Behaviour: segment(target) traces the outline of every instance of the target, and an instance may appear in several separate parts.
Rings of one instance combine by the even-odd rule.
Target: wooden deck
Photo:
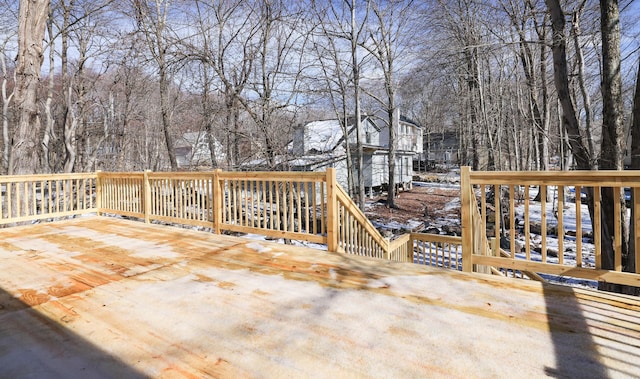
[[[518,280],[457,272],[347,255],[105,217],[84,217],[76,219],[0,230],[0,377],[21,378],[119,377],[124,378],[159,377],[175,378],[212,377],[378,377],[382,378],[447,377],[640,377],[640,303],[637,299]]]

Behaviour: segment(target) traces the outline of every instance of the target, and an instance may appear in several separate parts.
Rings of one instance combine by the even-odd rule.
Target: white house
[[[411,187],[411,182],[413,175],[413,161],[418,159],[423,152],[423,132],[422,127],[412,120],[400,114],[399,109],[396,109],[394,116],[396,118],[395,123],[398,127],[396,134],[396,163],[395,167],[397,184]],[[389,129],[388,114],[385,112],[376,112],[375,122],[379,125],[380,133],[380,145],[388,149],[389,145]]]
[[[176,140],[174,147],[177,163],[179,168],[211,167],[212,163],[207,133],[203,131],[199,132],[192,132],[184,133],[181,137]],[[222,145],[213,137],[214,141],[216,159],[218,164],[226,159]]]
[[[343,187],[347,188],[346,146],[343,130],[338,119],[311,122],[297,129],[291,147],[291,151],[295,158],[289,162],[291,169],[309,171],[322,171],[329,167],[335,167],[338,181]],[[389,128],[383,118],[366,114],[362,119],[363,163],[364,184],[367,189],[378,188],[388,184],[388,164]],[[422,152],[422,130],[417,124],[400,118],[396,154],[396,184],[403,188],[410,188],[413,175],[413,156]],[[348,145],[352,152],[352,156],[355,160],[356,137],[355,119],[351,117],[348,121]]]

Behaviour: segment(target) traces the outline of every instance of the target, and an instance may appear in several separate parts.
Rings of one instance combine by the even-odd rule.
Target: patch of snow
[[[440,188],[445,189],[453,189],[458,190],[460,189],[460,185],[456,183],[438,182],[428,182],[414,181],[413,180],[412,185],[416,187]]]
[[[249,248],[252,249],[261,254],[267,252],[271,251],[271,248],[267,247],[264,246],[256,242],[252,242],[245,245]]]
[[[377,280],[369,280],[366,285],[367,287],[372,288],[389,288],[390,286],[390,284],[385,280],[375,279]]]
[[[455,197],[457,198],[454,198],[446,204],[443,210],[448,212],[449,211],[456,210],[461,208],[461,201],[459,197]]]

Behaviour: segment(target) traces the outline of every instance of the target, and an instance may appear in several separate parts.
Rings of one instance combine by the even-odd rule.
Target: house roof
[[[409,123],[417,127],[422,129],[422,126],[415,121],[403,115],[400,115],[400,121],[403,122]]]
[[[339,119],[332,119],[328,120],[313,121],[308,123],[304,126],[305,130],[305,151],[314,151],[318,153],[329,152],[333,151],[340,143],[344,141],[344,133],[341,125]],[[349,116],[347,120],[348,133],[350,134],[355,128],[355,116]],[[380,127],[373,122],[368,124],[379,131]],[[361,118],[363,122],[371,117],[363,114]]]
[[[336,146],[340,143],[344,136],[343,130],[338,119],[332,119],[334,120],[314,121],[309,123],[304,126],[305,130],[305,151],[328,152],[334,150]]]

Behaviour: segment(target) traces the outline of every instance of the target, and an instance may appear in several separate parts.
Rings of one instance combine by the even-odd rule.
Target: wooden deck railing
[[[220,171],[191,173],[97,173],[100,186],[100,206],[97,212],[140,218],[144,218],[146,222],[159,221],[212,228],[215,232],[230,231],[258,234],[278,238],[293,239],[324,244],[332,251],[402,261],[415,261],[408,236],[392,242],[384,238],[337,183],[334,169],[328,169],[326,173],[302,172],[224,172]]]
[[[115,214],[130,217],[144,218],[145,214],[144,199],[145,195],[144,180],[144,173],[111,173],[97,172],[98,192],[98,213],[104,213]]]
[[[328,213],[327,192],[327,174],[310,172],[215,172],[214,177],[214,197],[215,207],[218,217],[214,217],[219,229],[260,234],[278,238],[295,239],[319,243],[327,243],[327,227],[326,218]]]
[[[1,197],[0,202],[0,224],[11,224],[53,218],[57,218],[94,212],[97,210],[96,199],[96,174],[51,174],[49,175],[10,176],[0,176]]]
[[[328,250],[398,261],[428,263],[423,257],[424,244],[414,253],[413,244],[425,240],[425,236],[413,238],[408,234],[392,242],[383,237],[337,183],[335,169],[328,169],[326,173],[300,172],[224,172],[220,171],[172,173],[164,172],[143,172],[131,173],[99,172],[91,174],[66,174],[0,177],[2,196],[0,203],[0,225],[45,219],[51,219],[88,213],[122,216],[141,219],[147,222],[157,221],[209,228],[217,233],[226,231],[252,233],[273,237],[327,244]]]
[[[461,184],[463,239],[463,270],[468,271],[484,266],[511,276],[536,276],[541,273],[640,286],[640,254],[635,255],[636,273],[622,272],[622,220],[621,200],[626,188],[633,192],[633,205],[628,198],[627,205],[634,210],[631,227],[640,232],[640,171],[502,172],[472,172],[467,166],[461,169]],[[602,216],[601,193],[606,189],[613,190],[615,207],[612,215],[614,222],[614,258],[615,266],[613,270],[602,270],[602,255],[601,230],[603,222]],[[593,226],[582,193],[592,196],[594,215]],[[593,245],[593,252],[586,250],[582,236],[590,235]],[[531,200],[537,191],[550,196],[541,196],[539,202]],[[571,202],[567,201],[567,190],[574,190]],[[635,245],[640,246],[640,233],[636,233]],[[487,234],[495,237],[492,243],[487,242]],[[566,251],[568,242],[576,246]],[[502,245],[508,245],[506,249],[501,248],[500,236],[502,236]],[[569,218],[568,213],[576,215],[575,220]],[[556,242],[551,244],[551,235]],[[538,229],[534,234],[532,228]]]
[[[620,200],[626,187],[635,195],[626,205],[633,209],[632,227],[640,232],[640,172],[597,171],[593,172],[473,172],[466,167],[461,169],[462,236],[456,237],[411,233],[390,241],[382,236],[337,183],[334,169],[330,169],[325,173],[293,172],[245,172],[125,173],[66,174],[1,177],[0,225],[59,218],[87,213],[113,214],[143,219],[147,222],[160,221],[209,228],[217,233],[225,231],[253,233],[279,238],[294,239],[325,244],[332,251],[461,270],[527,277],[540,280],[541,273],[640,286],[640,253],[635,256],[636,273],[622,272],[621,201],[614,202],[614,270],[603,270],[600,233],[603,226],[601,196],[603,190],[612,189],[616,200]],[[591,196],[595,216],[592,228],[582,195],[583,191]],[[532,200],[533,192],[538,190],[555,194],[538,202]],[[585,249],[582,236],[589,234],[593,241],[593,249]],[[571,203],[563,195],[569,188],[575,192]],[[570,222],[567,211],[571,206],[578,217]],[[640,233],[635,233],[635,245],[640,247]],[[570,242],[574,251],[564,251]],[[509,248],[499,247],[506,242]],[[538,234],[531,230],[536,225]]]
[[[327,244],[327,225],[326,220],[328,212],[326,189],[327,173],[294,172],[224,172],[217,170],[212,172],[192,172],[178,173],[156,172],[132,173],[98,173],[99,182],[102,188],[99,212],[141,218],[147,222],[159,221],[210,228],[216,232],[228,231],[254,233],[277,238],[295,239]]]
[[[410,235],[413,242],[415,256],[414,263],[438,267],[458,270],[462,270],[462,238],[458,236],[437,235],[421,233],[411,233]]]

